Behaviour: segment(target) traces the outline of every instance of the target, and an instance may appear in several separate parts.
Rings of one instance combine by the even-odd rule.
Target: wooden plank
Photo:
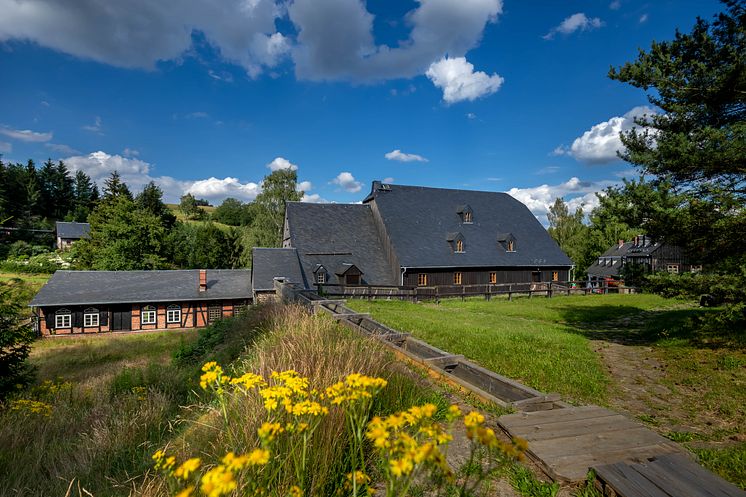
[[[662,468],[675,473],[683,480],[694,486],[698,486],[708,492],[711,497],[742,497],[746,496],[746,492],[703,468],[695,462],[683,455],[674,455],[662,456],[656,459],[656,463]]]
[[[618,413],[596,406],[583,406],[560,409],[549,412],[548,411],[525,413],[520,413],[505,415],[498,418],[498,422],[507,429],[511,430],[520,428],[521,427],[538,425],[544,423],[552,423],[561,422],[564,420],[576,420],[618,415]]]
[[[701,483],[697,485],[693,485],[681,478],[680,473],[670,471],[655,460],[645,463],[631,465],[633,469],[658,486],[665,489],[670,494],[676,496],[699,497],[714,497],[713,494],[701,487]]]
[[[538,456],[544,459],[571,454],[590,454],[594,449],[601,448],[607,451],[628,449],[665,442],[664,438],[640,425],[639,427],[623,431],[600,433],[592,433],[571,437],[533,441],[528,447]]]
[[[634,462],[648,459],[648,458],[681,450],[676,446],[669,444],[652,444],[636,447],[611,450],[606,450],[602,447],[595,448],[586,454],[572,454],[553,458],[547,463],[551,471],[571,481],[579,481],[585,478],[589,468],[620,462]]]
[[[673,497],[665,492],[635,471],[630,468],[624,463],[614,463],[616,464],[605,465],[596,469],[596,476],[614,490],[619,496],[628,497]]]
[[[622,430],[633,429],[640,426],[622,415],[616,415],[597,418],[576,420],[523,427],[515,433],[529,441],[548,440],[558,438],[564,438],[584,435],[590,432],[605,433]]]

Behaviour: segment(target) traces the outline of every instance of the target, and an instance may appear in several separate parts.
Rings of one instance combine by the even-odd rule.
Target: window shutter
[[[45,315],[46,327],[49,331],[50,330],[55,328],[55,313],[50,310],[45,310]]]
[[[108,324],[108,311],[102,311],[99,313],[100,317],[100,326],[107,326]]]
[[[73,326],[76,327],[82,327],[83,325],[83,312],[79,310],[73,312]]]

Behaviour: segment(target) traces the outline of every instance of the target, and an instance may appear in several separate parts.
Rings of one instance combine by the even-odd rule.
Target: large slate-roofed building
[[[103,332],[108,331],[133,331],[176,328],[202,327],[218,319],[234,315],[251,301],[251,270],[171,270],[167,271],[57,271],[30,303],[37,318],[38,330],[41,335]]]
[[[428,286],[564,281],[569,280],[572,263],[524,204],[504,193],[432,188],[386,184],[374,182],[370,193],[361,204],[328,204],[288,203],[282,247],[296,249],[306,284],[310,287],[318,284]],[[269,272],[282,271],[279,266]]]
[[[251,274],[251,284],[254,302],[262,301],[265,296],[273,296],[275,293],[274,278],[282,278],[285,282],[295,283],[307,288],[307,283],[301,269],[296,248],[252,248],[252,264],[254,269]]]

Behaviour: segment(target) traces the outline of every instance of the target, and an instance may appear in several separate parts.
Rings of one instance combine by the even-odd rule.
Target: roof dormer
[[[497,241],[500,246],[507,252],[515,252],[517,244],[516,245],[516,240],[515,236],[511,233],[497,233]]]
[[[328,272],[326,268],[321,264],[317,264],[313,272],[314,274],[314,279],[315,283],[320,284],[326,283],[328,276]]]
[[[461,222],[465,224],[469,224],[473,223],[473,210],[467,203],[458,207],[457,212],[461,218]]]
[[[448,233],[446,238],[451,246],[453,253],[465,253],[465,237],[459,232],[454,232],[452,233]]]

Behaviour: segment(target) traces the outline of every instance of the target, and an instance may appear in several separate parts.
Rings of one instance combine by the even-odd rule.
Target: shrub
[[[2,399],[10,392],[18,389],[18,386],[27,383],[31,378],[32,368],[26,363],[30,350],[30,343],[35,339],[30,326],[24,322],[21,312],[21,306],[11,298],[10,290],[0,287],[0,399]]]

